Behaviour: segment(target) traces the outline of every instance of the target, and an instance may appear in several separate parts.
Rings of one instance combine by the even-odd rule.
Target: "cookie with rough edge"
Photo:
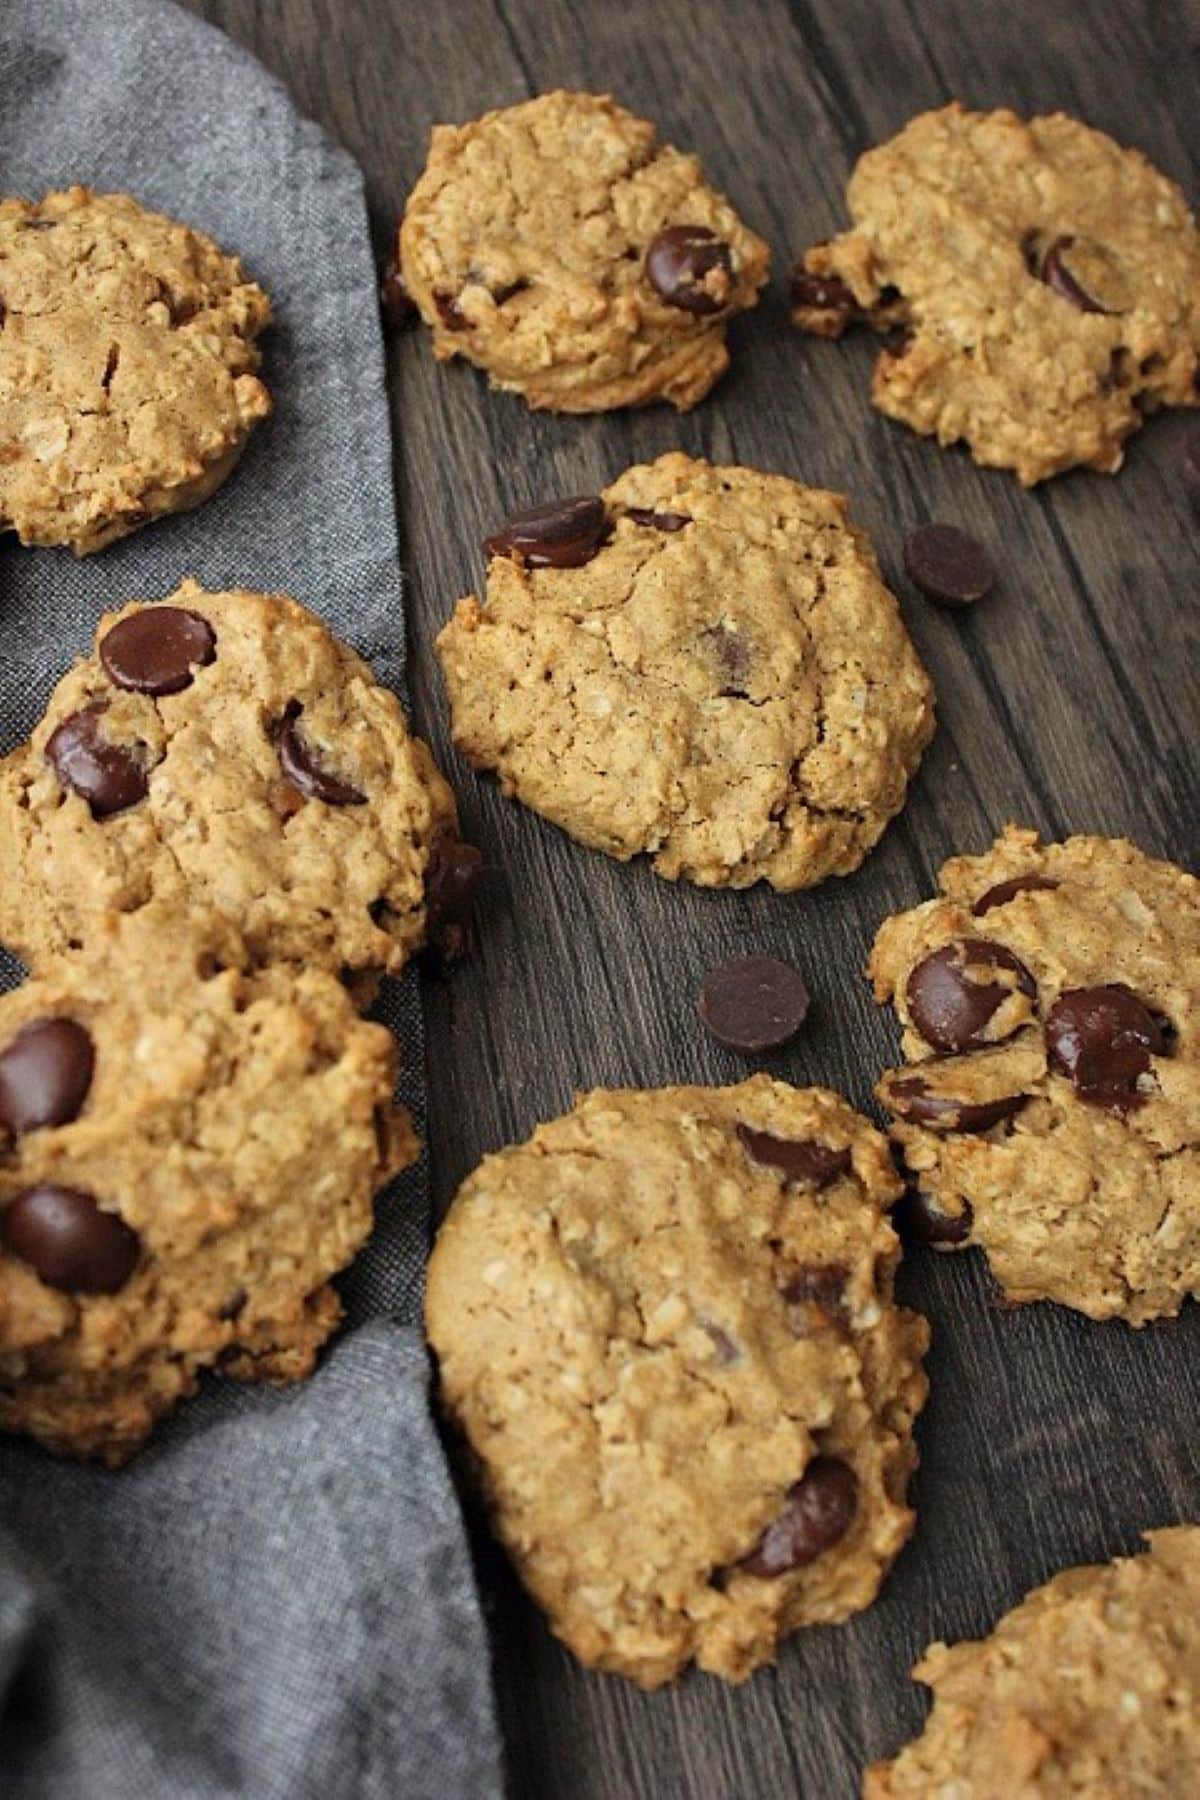
[[[1011,826],[984,855],[954,857],[939,872],[940,896],[883,923],[869,962],[877,999],[896,1006],[907,1064],[884,1075],[877,1089],[917,1192],[911,1208],[914,1230],[941,1250],[980,1245],[1010,1301],[1053,1300],[1097,1318],[1120,1318],[1135,1326],[1176,1313],[1200,1281],[1200,881],[1171,863],[1150,858],[1127,841],[1085,836],[1043,845],[1035,832]]]
[[[1062,113],[1024,121],[1007,109],[977,114],[956,103],[913,119],[897,136],[862,156],[847,185],[852,228],[808,250],[792,275],[793,321],[805,330],[832,337],[861,320],[888,335],[875,367],[871,398],[881,411],[945,445],[964,440],[978,463],[1012,470],[1028,486],[1079,464],[1112,473],[1121,467],[1126,440],[1155,409],[1200,404],[1200,234],[1182,192],[1138,152]]]
[[[605,95],[555,91],[458,126],[435,126],[426,167],[409,198],[399,231],[399,256],[405,288],[431,330],[438,360],[460,355],[487,372],[493,385],[521,393],[533,408],[588,413],[665,399],[684,411],[702,399],[729,364],[725,330],[732,316],[754,305],[769,273],[769,250],[706,180],[698,159],[661,142],[653,125],[634,116]]]
[[[553,1628],[582,1661],[655,1688],[692,1663],[735,1682],[773,1658],[783,1637],[802,1626],[841,1620],[869,1605],[915,1523],[904,1494],[917,1459],[911,1426],[925,1399],[925,1321],[892,1301],[898,1242],[886,1214],[900,1192],[884,1138],[833,1092],[793,1089],[761,1075],[734,1087],[590,1093],[524,1143],[488,1157],[461,1187],[441,1230],[428,1275],[427,1323],[446,1407],[471,1444],[498,1533]]]
[[[100,549],[156,517],[194,507],[210,496],[232,471],[251,431],[271,410],[256,341],[271,319],[267,296],[213,240],[122,195],[73,187],[34,204],[18,199],[0,201],[0,531],[13,530],[25,545],[68,545],[80,556]]]

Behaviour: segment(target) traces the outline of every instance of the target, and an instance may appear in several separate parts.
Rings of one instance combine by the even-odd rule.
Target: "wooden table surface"
[[[1195,514],[1177,468],[1182,417],[1156,419],[1134,443],[1119,479],[1078,472],[1030,493],[881,419],[867,404],[871,343],[805,340],[788,328],[783,277],[794,251],[843,223],[843,183],[856,156],[918,111],[956,96],[973,105],[1072,111],[1140,148],[1194,195],[1200,94],[1200,9],[1188,0],[1012,0],[994,7],[967,0],[647,0],[637,6],[557,0],[190,0],[270,65],[364,166],[379,250],[422,164],[429,129],[561,85],[610,90],[688,148],[774,247],[777,277],[759,310],[733,327],[734,370],[689,417],[664,408],[588,419],[533,415],[465,365],[435,369],[423,330],[395,343],[390,361],[398,503],[408,566],[413,708],[459,790],[466,825],[493,865],[477,958],[428,988],[430,1137],[439,1205],[484,1152],[521,1137],[587,1085],[737,1080],[744,1068],[706,1038],[693,1013],[698,978],[722,956],[754,948],[795,958],[819,999],[810,1028],[770,1068],[795,1082],[829,1082],[863,1105],[897,1035],[871,1001],[860,972],[878,920],[929,895],[944,856],[983,848],[1010,817],[1057,836],[1080,830],[1129,835],[1151,853],[1196,858],[1197,658],[1188,651],[1200,583]],[[847,490],[901,596],[909,627],[938,690],[940,726],[903,814],[859,873],[799,896],[702,893],[586,851],[472,776],[451,752],[432,639],[458,597],[479,583],[484,530],[524,503],[600,488],[625,466],[675,447]],[[653,1696],[582,1670],[553,1642],[481,1529],[477,1534],[514,1795],[582,1800],[743,1800],[853,1796],[863,1761],[894,1749],[923,1717],[907,1668],[930,1638],[981,1633],[1029,1587],[1065,1564],[1134,1549],[1142,1528],[1200,1516],[1200,1310],[1139,1334],[1049,1307],[998,1310],[979,1259],[914,1254],[901,1287],[933,1320],[932,1398],[922,1421],[917,1533],[874,1608],[850,1624],[793,1638],[777,1666],[736,1690],[699,1675]],[[930,608],[904,584],[899,553],[905,530],[928,516],[957,522],[991,544],[1003,575],[995,595],[965,616]]]

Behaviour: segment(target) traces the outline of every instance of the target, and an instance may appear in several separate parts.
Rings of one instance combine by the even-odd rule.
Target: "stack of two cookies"
[[[374,1193],[417,1154],[409,1119],[393,1102],[395,1059],[389,1031],[360,1017],[357,1006],[429,938],[453,945],[476,854],[457,842],[454,801],[424,745],[409,735],[397,700],[311,613],[287,598],[185,587],[163,604],[132,604],[100,622],[94,651],[63,678],[30,742],[0,763],[0,939],[28,963],[32,977],[0,1004],[0,1421],[63,1452],[120,1462],[208,1366],[244,1380],[290,1381],[306,1374],[341,1310],[330,1281],[369,1236]]]

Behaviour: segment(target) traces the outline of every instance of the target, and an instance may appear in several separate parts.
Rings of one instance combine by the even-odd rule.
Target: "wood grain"
[[[788,1079],[836,1084],[862,1105],[896,1042],[891,1023],[871,1006],[860,971],[878,920],[926,896],[945,855],[981,848],[1009,817],[1045,830],[1127,833],[1154,854],[1197,856],[1196,517],[1176,469],[1180,419],[1156,420],[1133,445],[1120,480],[1072,474],[1030,495],[957,452],[939,452],[868,408],[869,344],[826,345],[790,333],[779,279],[763,306],[734,329],[735,369],[703,407],[683,420],[664,409],[598,419],[535,417],[465,367],[436,370],[421,333],[393,347],[391,381],[416,719],[437,744],[492,869],[479,957],[428,991],[431,1138],[439,1204],[485,1151],[525,1134],[584,1085],[737,1079],[742,1067],[703,1036],[693,1013],[699,977],[720,956],[751,947],[797,959],[819,998],[810,1030],[770,1067]],[[522,502],[598,488],[624,466],[676,446],[846,489],[880,549],[939,695],[940,728],[904,815],[858,875],[803,896],[700,894],[584,851],[471,776],[452,755],[431,640],[457,597],[480,581],[483,531]],[[907,1667],[930,1638],[982,1632],[1029,1587],[1063,1564],[1132,1549],[1143,1527],[1200,1515],[1200,1311],[1140,1335],[1051,1308],[999,1311],[977,1258],[914,1256],[903,1289],[934,1321],[933,1396],[921,1428],[920,1529],[876,1607],[851,1625],[794,1639],[774,1670],[733,1691],[700,1676],[653,1697],[582,1671],[553,1643],[480,1527],[476,1530],[515,1796],[595,1800],[744,1800],[798,1794],[815,1800],[854,1795],[863,1760],[892,1750],[923,1716]],[[702,155],[710,174],[774,245],[780,275],[796,249],[841,224],[844,179],[858,151],[948,97],[1033,111],[1066,107],[1139,147],[1193,192],[1200,97],[1200,10],[1182,0],[1017,0],[987,8],[971,0],[645,0],[640,7],[569,0],[360,0],[192,0],[192,5],[254,49],[363,163],[380,248],[422,162],[428,128],[561,84],[607,89]],[[926,516],[956,521],[991,544],[1004,573],[998,593],[966,617],[923,606],[899,577],[902,534]]]

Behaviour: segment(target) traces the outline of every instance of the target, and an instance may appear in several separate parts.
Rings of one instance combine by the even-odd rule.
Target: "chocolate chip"
[[[728,304],[732,282],[732,260],[729,246],[717,238],[713,231],[701,225],[680,225],[666,228],[654,238],[647,253],[645,267],[650,283],[666,303],[698,316],[710,315],[720,311]]]
[[[809,1264],[798,1266],[782,1290],[784,1299],[790,1304],[814,1303],[828,1312],[836,1312],[850,1274],[844,1265],[834,1264]]]
[[[300,732],[299,722],[303,709],[301,703],[294,701],[289,702],[277,732],[275,742],[281,770],[289,782],[302,794],[333,806],[360,805],[366,803],[366,796],[354,787],[338,779],[322,766]]]
[[[469,329],[470,321],[462,311],[454,297],[441,292],[435,291],[433,296],[435,307],[444,326],[450,331],[461,331]]]
[[[918,963],[909,975],[906,992],[909,1012],[916,1029],[933,1048],[945,1051],[960,1051],[981,1047],[990,1041],[986,1031],[994,1015],[1016,990],[1035,1000],[1037,987],[1028,970],[1010,950],[990,940],[967,939],[947,944]],[[1007,973],[1014,978],[1011,982],[980,980],[967,972],[972,969]],[[1015,1022],[1005,1036],[1019,1028]]]
[[[145,798],[148,791],[148,770],[132,748],[107,741],[100,732],[100,722],[108,703],[99,700],[62,720],[48,740],[44,752],[61,785],[79,794],[88,802],[93,818],[102,819],[132,807]]]
[[[753,1055],[789,1042],[804,1023],[810,1004],[809,992],[800,974],[790,965],[773,957],[759,956],[729,961],[709,973],[700,991],[698,1010],[703,1021],[722,1044],[733,1050]]]
[[[638,525],[655,528],[666,533],[676,533],[692,521],[690,515],[668,511],[657,511],[648,508],[628,507],[625,516]]]
[[[237,1287],[226,1301],[218,1308],[217,1317],[221,1322],[232,1322],[237,1320],[246,1307],[249,1297],[247,1291],[244,1287]]]
[[[902,1234],[911,1240],[928,1245],[958,1245],[968,1238],[973,1226],[973,1210],[969,1202],[963,1201],[961,1213],[947,1214],[927,1195],[917,1190],[910,1190],[896,1209],[895,1217]]]
[[[64,1291],[82,1293],[114,1293],[124,1286],[135,1268],[140,1252],[139,1238],[116,1214],[101,1210],[93,1196],[80,1190],[47,1183],[23,1190],[12,1199],[0,1220],[0,1239],[8,1251],[31,1267],[44,1284]]]
[[[1022,1094],[998,1097],[987,1101],[964,1102],[947,1095],[931,1092],[927,1081],[921,1076],[898,1078],[889,1085],[886,1096],[888,1106],[901,1119],[939,1131],[980,1132],[1020,1111],[1028,1102],[1030,1096]]]
[[[595,556],[606,536],[608,524],[603,502],[598,496],[579,496],[545,503],[509,517],[498,529],[484,540],[483,548],[487,556],[514,555],[530,567],[573,568],[583,566]]]
[[[69,1017],[35,1019],[21,1028],[0,1054],[0,1128],[15,1136],[38,1128],[65,1124],[75,1119],[84,1105],[93,1076],[94,1052],[89,1032]]]
[[[790,291],[791,303],[794,308],[835,312],[853,315],[859,312],[858,304],[852,291],[845,282],[836,276],[819,274],[804,268],[803,263],[797,263],[791,274]]]
[[[401,271],[398,256],[393,252],[383,266],[380,287],[380,307],[386,326],[393,331],[400,331],[415,323],[419,315],[418,309],[408,290]]]
[[[1072,273],[1065,259],[1075,241],[1072,236],[1062,236],[1053,241],[1046,250],[1041,262],[1040,277],[1052,290],[1084,312],[1106,314],[1109,310],[1086,291]]]
[[[473,908],[482,877],[484,854],[476,847],[446,833],[432,845],[425,877],[426,934],[428,943],[449,959],[459,955],[469,946]]]
[[[1036,874],[1031,874],[1011,878],[990,887],[973,902],[971,911],[976,916],[981,916],[992,908],[1006,904],[1018,895],[1027,892],[1056,890],[1060,884],[1055,880]]]
[[[742,1352],[730,1334],[721,1326],[711,1321],[702,1321],[703,1328],[713,1345],[717,1364],[723,1367],[734,1366],[742,1360]]]
[[[108,630],[99,646],[100,661],[112,681],[120,688],[160,696],[178,693],[193,683],[196,668],[213,663],[216,653],[216,636],[209,622],[194,611],[158,604],[128,616]]]
[[[908,576],[926,597],[937,604],[952,608],[965,607],[985,597],[995,583],[995,571],[986,550],[974,539],[953,525],[938,523],[927,523],[910,532],[904,544],[904,562]]]
[[[1166,1044],[1161,1023],[1125,984],[1112,984],[1064,992],[1051,1008],[1046,1021],[1046,1036],[1050,1068],[1071,1081],[1081,1100],[1120,1114],[1143,1104],[1148,1096],[1139,1089],[1139,1079],[1150,1072],[1152,1055],[1164,1055]]]
[[[723,624],[719,624],[703,632],[703,638],[714,654],[723,678],[720,697],[747,698],[745,683],[750,667],[750,657],[746,640],[740,632],[733,631]]]
[[[789,1140],[738,1123],[737,1134],[748,1155],[756,1162],[779,1169],[788,1183],[806,1183],[821,1189],[850,1169],[852,1161],[850,1148],[836,1149],[814,1140]]]
[[[746,1573],[765,1578],[776,1577],[809,1564],[844,1536],[857,1510],[857,1479],[851,1467],[839,1460],[821,1455],[810,1462],[801,1480],[790,1489],[784,1511],[767,1528],[753,1553],[739,1564]]]

